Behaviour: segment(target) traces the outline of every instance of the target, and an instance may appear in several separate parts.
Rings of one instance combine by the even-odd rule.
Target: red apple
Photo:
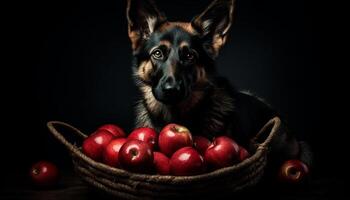
[[[239,147],[237,143],[235,141],[228,137],[224,136],[220,136],[214,140],[207,150],[206,150],[204,158],[209,167],[213,169],[217,169],[230,166],[239,161]]]
[[[209,140],[206,138],[202,136],[194,136],[193,139],[194,146],[197,151],[202,155],[204,155],[205,152],[211,144],[210,140]]]
[[[45,187],[49,187],[54,185],[57,184],[59,178],[59,174],[58,169],[53,163],[46,161],[39,161],[32,166],[30,170],[30,175],[32,182],[38,186]]]
[[[138,140],[128,140],[121,148],[119,152],[119,161],[123,169],[125,169],[133,172],[144,173],[148,173],[152,170],[154,157],[153,156],[153,152],[149,144],[145,142]]]
[[[250,155],[248,151],[243,147],[239,147],[239,160],[240,162],[248,158],[249,156],[250,158]]]
[[[189,146],[193,146],[193,143],[192,136],[189,130],[185,127],[180,125],[174,124],[169,124],[163,128],[160,133],[158,142],[159,146],[161,152],[170,157],[174,152],[183,147]]]
[[[83,153],[92,159],[96,161],[101,161],[102,159],[102,155],[105,148],[114,137],[113,134],[108,131],[104,130],[97,130],[97,131],[85,139],[82,146]]]
[[[154,166],[157,173],[157,174],[164,175],[169,175],[170,173],[170,161],[168,157],[167,157],[162,153],[158,152],[154,152]]]
[[[120,167],[119,161],[118,160],[118,156],[120,149],[122,146],[127,140],[126,138],[116,138],[118,139],[113,139],[105,148],[102,155],[103,159],[103,162],[108,165],[114,167]]]
[[[119,127],[119,126],[112,124],[106,124],[98,128],[98,130],[106,130],[113,134],[114,136],[119,138],[120,137],[126,137],[126,135],[122,128]]]
[[[278,177],[281,182],[291,183],[294,184],[302,182],[305,179],[309,172],[309,170],[306,164],[299,160],[288,160],[283,163],[279,170]]]
[[[137,140],[143,141],[149,144],[152,149],[153,149],[156,147],[158,138],[157,137],[157,133],[154,129],[146,127],[140,127],[142,128],[138,128],[132,131],[128,137],[128,140],[136,139]]]
[[[205,169],[204,160],[203,158],[194,148],[190,147],[183,147],[175,152],[172,156],[170,160],[170,170],[172,175],[181,176],[186,176],[195,175],[203,173]]]

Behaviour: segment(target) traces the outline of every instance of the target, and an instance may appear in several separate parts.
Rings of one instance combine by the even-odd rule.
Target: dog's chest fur
[[[239,141],[246,144],[252,136],[259,130],[265,122],[271,118],[274,114],[268,106],[257,98],[251,95],[235,91],[225,79],[221,78],[217,78],[214,82],[213,86],[206,90],[201,91],[200,95],[200,99],[196,99],[194,103],[184,103],[186,104],[170,107],[158,102],[154,99],[150,99],[151,93],[144,93],[144,98],[140,100],[136,108],[136,126],[141,127],[145,126],[154,128],[158,131],[168,123],[177,123],[185,126],[189,128],[193,135],[202,135],[211,138],[220,135],[230,135],[234,137]]]

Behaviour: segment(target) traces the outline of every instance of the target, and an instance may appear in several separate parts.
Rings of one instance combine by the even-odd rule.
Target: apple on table
[[[110,142],[114,137],[114,135],[110,132],[106,130],[102,129],[100,129],[88,137],[83,141],[82,148],[83,153],[89,157],[96,161],[101,161],[102,159],[102,155],[105,148]]]
[[[200,174],[204,172],[205,170],[205,165],[203,157],[192,147],[183,147],[175,152],[172,156],[170,160],[170,171],[172,175],[181,176],[187,176]]]
[[[205,153],[205,152],[211,144],[211,141],[208,139],[202,136],[193,136],[193,143],[196,150],[202,155],[206,154]]]
[[[123,169],[133,172],[142,173],[149,173],[152,171],[154,158],[152,149],[148,143],[138,140],[132,139],[134,140],[129,140],[120,148],[118,159],[120,164]]]
[[[173,124],[169,124],[162,129],[159,135],[158,142],[159,147],[161,152],[170,157],[171,157],[174,152],[183,147],[189,146],[190,147],[194,146],[193,145],[193,141],[192,136],[190,132],[186,127],[176,124],[171,123]]]
[[[53,162],[45,161],[43,160],[33,164],[30,170],[30,177],[33,183],[38,186],[43,187],[49,187],[53,186],[58,183],[59,177],[59,173],[58,169],[55,164],[51,163]]]
[[[134,130],[129,134],[128,139],[129,140],[135,139],[138,140],[143,141],[147,143],[151,146],[152,150],[153,148],[154,150],[157,145],[158,136],[157,132],[153,129],[148,127],[141,127]]]
[[[118,168],[120,167],[119,158],[119,152],[124,143],[126,143],[127,139],[125,138],[118,138],[111,140],[109,144],[106,146],[102,156],[103,158],[103,162],[108,165],[112,167],[116,167]]]
[[[238,154],[239,160],[241,162],[249,157],[250,157],[250,156],[249,152],[244,148],[245,147],[239,146],[239,154],[238,152],[239,156]]]
[[[283,163],[280,168],[278,174],[278,180],[281,182],[292,184],[296,184],[305,181],[309,173],[309,169],[307,165],[301,161],[299,160],[294,159],[292,160],[288,160]]]
[[[101,126],[96,130],[106,130],[113,134],[114,136],[119,138],[120,137],[125,137],[126,135],[123,129],[117,125],[113,124],[106,124]]]
[[[231,166],[236,163],[239,162],[239,147],[237,143],[232,139],[226,136],[221,136],[216,138],[215,138],[211,145],[208,148],[205,153],[204,158],[209,167],[214,170],[217,169],[225,167]]]
[[[160,152],[154,152],[154,165],[156,173],[162,175],[169,175],[170,173],[170,159],[162,153]]]

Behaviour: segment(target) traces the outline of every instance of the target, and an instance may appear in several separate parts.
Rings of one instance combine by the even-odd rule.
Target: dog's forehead
[[[156,32],[158,41],[162,43],[166,43],[170,45],[178,46],[182,46],[186,44],[190,46],[192,37],[196,35],[196,33],[191,26],[190,23],[180,22],[168,22],[161,26]]]
[[[195,35],[197,33],[193,28],[191,24],[192,23],[186,22],[168,22],[164,23],[157,29],[162,32],[167,32],[165,31],[170,30],[176,27],[180,28],[188,33],[192,35]]]

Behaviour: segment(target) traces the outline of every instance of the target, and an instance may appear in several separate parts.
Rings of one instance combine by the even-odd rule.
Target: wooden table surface
[[[118,199],[108,195],[89,186],[73,173],[61,175],[60,183],[57,187],[50,189],[41,189],[35,188],[28,182],[20,182],[6,185],[1,187],[0,194],[0,200],[6,199],[47,200],[89,200]],[[287,200],[296,199],[300,200],[325,199],[341,199],[344,194],[340,191],[344,188],[344,184],[337,179],[333,178],[313,178],[307,186],[299,188],[294,188],[282,186],[275,184],[262,184],[255,188],[238,194],[233,194],[231,198],[222,198],[225,199],[243,199],[262,198]],[[215,200],[219,199],[215,193],[211,199],[215,196]]]

